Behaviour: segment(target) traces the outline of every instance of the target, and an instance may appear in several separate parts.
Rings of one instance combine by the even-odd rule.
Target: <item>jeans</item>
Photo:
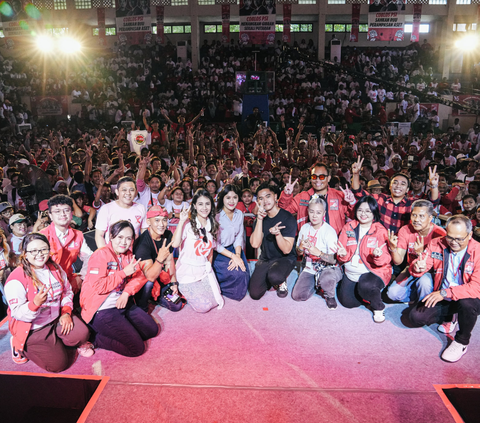
[[[135,300],[138,307],[140,307],[143,311],[148,312],[148,300],[150,299],[152,290],[155,283],[148,281],[135,296]],[[161,291],[160,295],[157,300],[159,305],[171,311],[175,312],[180,311],[183,307],[185,303],[181,300],[175,304],[165,298],[165,292],[172,286],[169,284],[165,285],[161,285]]]
[[[448,301],[446,300],[438,302],[434,307],[426,308],[423,303],[418,303],[410,312],[409,318],[413,325],[419,327],[435,323],[440,324],[446,321],[451,321],[453,314],[458,313],[458,321],[459,329],[455,336],[455,341],[463,345],[468,345],[472,332],[477,320],[477,317],[480,313],[480,299],[476,298],[469,298],[456,301]]]
[[[355,308],[365,304],[365,301],[369,302],[373,310],[383,310],[385,306],[381,299],[381,292],[385,286],[383,281],[377,276],[370,272],[360,276],[358,282],[351,281],[345,274],[342,280],[339,284],[337,290],[338,301],[346,308]]]
[[[255,269],[250,279],[249,288],[251,299],[258,300],[263,297],[267,290],[274,286],[280,285],[285,282],[295,266],[296,258],[291,259],[287,258],[278,258],[273,260],[267,261],[258,260],[255,266]]]
[[[90,324],[95,332],[94,346],[100,348],[113,351],[119,354],[130,357],[134,357],[142,355],[145,351],[145,341],[158,335],[159,331],[159,327],[153,318],[134,304],[131,298],[124,309],[110,308],[112,309],[102,310],[96,313]]]
[[[315,292],[315,275],[304,270],[301,273],[292,291],[292,298],[296,301],[307,301]],[[324,291],[326,297],[331,298],[335,298],[335,289],[338,282],[342,279],[343,274],[340,267],[330,267],[323,270],[320,274],[318,280],[320,288]]]
[[[411,301],[416,302],[421,301],[424,297],[433,292],[433,279],[431,274],[428,272],[418,278],[411,276],[411,275],[404,279],[401,277],[397,278],[388,289],[387,294],[391,300],[401,302],[407,302]]]

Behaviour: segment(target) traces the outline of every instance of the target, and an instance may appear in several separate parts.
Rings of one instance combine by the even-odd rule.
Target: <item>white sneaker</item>
[[[457,315],[458,314],[455,314],[451,322],[445,322],[438,326],[437,329],[440,332],[445,334],[449,334],[455,331],[456,328],[458,324]]]
[[[385,320],[385,315],[384,310],[373,310],[373,319],[375,323],[383,323]]]
[[[467,351],[468,346],[459,343],[454,340],[444,351],[441,356],[441,357],[444,361],[451,362],[457,362]]]
[[[94,346],[90,342],[86,342],[78,347],[77,350],[79,355],[83,357],[89,357],[93,356],[95,352],[94,350]]]
[[[281,298],[285,298],[288,294],[288,289],[287,284],[288,283],[284,282],[282,284],[277,287],[277,296]]]

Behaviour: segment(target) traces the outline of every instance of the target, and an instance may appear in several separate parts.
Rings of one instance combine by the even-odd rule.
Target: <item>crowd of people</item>
[[[308,116],[308,108],[299,107],[298,119],[281,119],[279,132],[264,126],[257,107],[241,125],[235,122],[212,124],[207,117],[208,105],[187,103],[192,112],[177,114],[177,105],[161,102],[163,83],[153,102],[133,115],[130,129],[111,121],[108,130],[98,128],[94,121],[71,120],[51,128],[38,125],[23,135],[5,133],[1,146],[0,163],[2,177],[0,287],[8,313],[13,361],[19,365],[30,360],[47,371],[60,372],[72,365],[78,355],[90,357],[98,347],[131,357],[143,355],[147,341],[159,334],[159,326],[151,315],[152,303],[178,313],[186,306],[202,314],[225,306],[225,297],[240,302],[247,296],[257,301],[273,288],[281,299],[289,296],[287,279],[297,265],[300,271],[290,296],[296,301],[306,301],[314,295],[324,297],[326,309],[347,308],[368,307],[375,323],[385,322],[385,303],[407,303],[412,326],[438,324],[438,331],[448,334],[456,332],[454,341],[442,352],[442,360],[456,363],[466,352],[480,309],[480,246],[480,169],[480,124],[463,132],[459,124],[443,133],[412,131],[394,136],[387,127],[365,120],[361,131],[337,120],[323,121]],[[332,84],[339,90],[345,89],[343,76],[303,71],[296,74],[286,70],[284,87],[311,82],[300,73],[318,78],[322,87]],[[176,85],[189,83],[182,75],[186,68],[170,62],[162,72],[181,68]],[[151,90],[151,84],[138,85],[125,94],[137,96],[137,90]],[[318,125],[318,133],[307,133],[307,124]],[[293,94],[294,104],[308,87]],[[283,95],[281,83],[271,101]],[[216,50],[203,68],[210,69]],[[249,260],[257,260],[251,273]],[[331,131],[332,122],[342,130]]]

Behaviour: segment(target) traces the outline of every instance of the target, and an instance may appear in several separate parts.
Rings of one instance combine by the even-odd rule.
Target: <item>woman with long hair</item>
[[[380,221],[380,212],[376,200],[370,196],[365,196],[356,203],[354,210],[355,219],[345,225],[340,234],[337,246],[337,260],[344,265],[344,276],[338,286],[337,295],[340,302],[345,308],[355,308],[369,302],[373,313],[373,318],[376,323],[382,323],[385,319],[384,312],[385,306],[381,298],[381,291],[390,281],[392,273],[391,258],[387,245],[388,237],[387,231]]]
[[[215,218],[215,208],[212,196],[206,189],[197,189],[189,208],[184,208],[180,214],[180,219],[174,234],[172,248],[180,247],[180,255],[177,262],[176,273],[180,291],[195,311],[205,313],[216,307],[222,308],[224,303],[217,280],[212,268],[213,249],[218,234],[219,226]]]
[[[82,286],[80,297],[80,302],[82,309],[82,318],[94,331],[94,346],[113,351],[124,356],[133,357],[142,355],[145,351],[145,341],[156,336],[160,330],[155,320],[133,302],[133,296],[148,282],[141,269],[141,260],[136,260],[132,252],[132,247],[135,236],[135,229],[129,221],[121,220],[112,225],[109,232],[110,240],[107,245],[95,251],[89,259],[87,275]]]
[[[243,250],[244,236],[243,213],[236,208],[239,202],[240,192],[239,188],[234,185],[226,184],[218,196],[217,214],[216,218],[219,224],[219,230],[217,241],[216,252],[214,252],[213,267],[223,295],[229,298],[239,301],[246,295],[249,281],[249,275],[248,264]]]
[[[61,372],[71,366],[75,360],[77,347],[80,355],[91,356],[94,352],[88,342],[89,334],[88,328],[82,320],[72,315],[73,303],[73,293],[65,272],[50,258],[50,245],[44,234],[32,233],[25,236],[22,242],[22,252],[20,256],[20,265],[10,275],[5,284],[5,293],[8,304],[9,329],[12,334],[11,343],[13,361],[19,365],[31,360],[40,367],[50,372]]]

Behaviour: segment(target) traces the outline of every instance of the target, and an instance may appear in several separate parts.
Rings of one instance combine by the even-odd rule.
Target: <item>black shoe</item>
[[[284,282],[276,288],[277,292],[277,296],[281,298],[286,298],[284,297],[288,296],[288,289],[287,284],[288,283]]]
[[[326,297],[325,299],[327,307],[331,310],[335,310],[337,307],[337,303],[334,297]]]

